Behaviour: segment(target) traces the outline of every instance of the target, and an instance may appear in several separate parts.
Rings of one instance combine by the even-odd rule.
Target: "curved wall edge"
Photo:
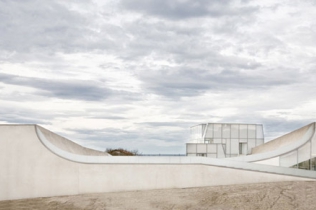
[[[46,148],[56,155],[67,160],[74,162],[86,164],[144,164],[171,165],[175,164],[180,165],[192,164],[197,165],[204,165],[222,167],[237,169],[241,170],[245,170],[269,173],[273,173],[291,176],[296,176],[308,178],[316,179],[316,173],[312,171],[308,171],[291,168],[289,168],[251,163],[237,161],[226,159],[207,158],[201,157],[157,157],[135,156],[134,157],[128,156],[88,156],[73,154],[62,150],[57,147],[48,141],[45,136],[40,130],[36,125],[36,133],[39,139],[43,144]]]
[[[242,156],[233,158],[229,158],[229,159],[237,161],[250,162],[254,162],[261,161],[277,157],[278,156],[288,153],[297,149],[302,146],[309,141],[310,141],[315,134],[315,123],[312,123],[308,129],[308,130],[301,139],[300,139],[294,143],[283,148],[268,152],[257,154],[245,156]]]
[[[5,200],[82,194],[142,190],[200,187],[239,184],[286,181],[316,181],[316,172],[297,169],[250,163],[240,161],[224,160],[201,157],[148,157],[144,156],[128,157],[106,156],[93,156],[71,153],[73,148],[63,151],[64,147],[59,147],[51,142],[51,133],[41,132],[41,127],[33,124],[26,126],[0,126],[0,167],[4,173],[0,173],[0,200]]]

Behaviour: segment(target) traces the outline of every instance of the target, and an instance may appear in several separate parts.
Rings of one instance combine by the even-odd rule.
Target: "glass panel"
[[[213,138],[213,124],[208,124],[208,126],[206,132],[205,138]]]
[[[239,139],[239,142],[246,143],[249,141],[246,139]]]
[[[217,152],[216,149],[216,144],[208,144],[207,147],[207,153],[216,153]]]
[[[187,156],[196,156],[196,154],[187,154]]]
[[[217,154],[209,154],[208,152],[207,157],[216,158],[217,156]]]
[[[247,155],[247,143],[239,143],[239,151],[240,149],[239,154],[246,155]]]
[[[316,157],[316,135],[314,135],[312,139],[312,152],[311,153],[312,157]]]
[[[222,139],[214,139],[213,142],[216,143],[222,143]]]
[[[207,140],[209,143],[213,143],[214,140],[212,138],[209,138],[205,139],[205,143]]]
[[[256,125],[256,138],[264,139],[262,138],[264,138],[263,131],[263,126],[261,125]]]
[[[238,155],[239,153],[239,143],[238,139],[231,139],[231,154],[233,154]]]
[[[191,132],[190,140],[191,138],[190,142],[195,143],[199,143],[197,142],[202,140],[202,134],[203,136],[202,129],[202,125],[196,125],[198,126],[191,127],[191,131],[190,134]]]
[[[310,170],[310,164],[311,160],[309,158],[308,160],[301,162],[296,166],[300,169],[306,170]]]
[[[239,125],[234,125],[236,124],[232,125],[231,126],[231,138],[239,138]]]
[[[223,151],[226,157],[226,144],[222,144],[221,146],[222,146]]]
[[[217,158],[225,158],[225,154],[223,148],[224,147],[220,144],[217,144]]]
[[[247,125],[239,125],[239,132],[240,138],[247,138]]]
[[[310,170],[316,171],[316,158],[312,158],[310,161]]]
[[[248,154],[251,154],[252,149],[251,151],[251,149],[256,146],[256,142],[255,139],[248,139],[248,147],[247,151],[248,149]]]
[[[197,144],[197,153],[206,153],[206,146],[208,145],[204,144]]]
[[[231,151],[231,143],[230,139],[227,139],[226,142],[226,156],[229,157],[230,157]]]
[[[257,139],[256,142],[256,146],[262,145],[264,142],[264,140],[262,139]]]
[[[308,160],[312,157],[310,156],[311,152],[310,147],[311,146],[310,142],[306,143],[305,145],[298,149],[298,163],[300,163],[304,161]]]
[[[202,135],[203,137],[206,127],[207,124],[202,124]]]
[[[220,124],[214,124],[214,138],[221,138],[222,134],[221,136],[222,129],[222,125]]]
[[[248,138],[256,138],[256,125],[248,125]]]
[[[207,155],[208,154],[202,153],[198,153],[197,156],[206,157]]]
[[[223,133],[222,138],[230,138],[230,129],[231,131],[230,125],[226,124],[222,125],[222,131]]]
[[[226,139],[222,139],[222,144],[226,144]]]
[[[196,144],[187,144],[187,153],[196,153]]]
[[[293,166],[297,164],[297,152],[296,150],[294,151],[284,155],[280,156],[280,166],[285,167],[289,167]]]

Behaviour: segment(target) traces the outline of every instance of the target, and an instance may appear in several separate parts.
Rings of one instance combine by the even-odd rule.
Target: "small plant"
[[[131,151],[121,148],[115,149],[107,148],[105,152],[106,152],[113,156],[135,156],[139,155],[139,154],[138,150],[131,150]]]

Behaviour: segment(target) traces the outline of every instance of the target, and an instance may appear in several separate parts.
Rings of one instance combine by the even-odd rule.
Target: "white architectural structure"
[[[216,158],[194,157],[149,157],[143,156],[125,157],[110,156],[106,153],[85,148],[66,139],[37,125],[0,125],[0,200],[4,200],[28,198],[92,193],[154,189],[195,187],[265,182],[288,181],[299,181],[303,180],[316,181],[315,163],[316,147],[315,122],[270,142],[252,148],[252,154],[220,159]],[[247,130],[247,140],[255,139],[252,127]],[[244,129],[238,128],[239,137],[243,137]],[[259,125],[255,133],[261,129]],[[233,127],[231,135],[235,132]],[[232,141],[236,138],[228,138]]]
[[[203,156],[215,158],[219,158],[236,157],[242,155],[246,155],[251,154],[251,150],[255,147],[260,145],[264,143],[263,126],[258,124],[248,124],[209,123],[205,124],[201,124],[191,127],[190,134],[191,132],[190,141],[186,146],[187,156]]]
[[[250,162],[285,167],[296,168],[316,171],[316,123],[312,123],[285,135],[268,142],[264,144],[264,138],[262,125],[254,124],[230,124],[208,123],[191,127],[191,143],[187,143],[187,156],[202,156],[216,158],[228,158],[232,160],[244,162]]]
[[[268,142],[257,147],[253,148],[251,155],[231,158],[233,160],[247,162],[253,162],[263,164],[273,165],[277,166],[286,167],[296,168],[316,171],[316,123],[312,123],[292,132]]]

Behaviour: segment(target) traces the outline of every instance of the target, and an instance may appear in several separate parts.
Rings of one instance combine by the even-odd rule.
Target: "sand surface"
[[[179,189],[138,191],[94,194],[88,194],[72,196],[51,197],[47,198],[26,199],[9,201],[0,201],[0,209],[5,210],[12,209],[17,210],[24,209],[67,210],[80,209],[90,210],[94,209],[98,210],[125,209],[171,209],[175,210],[190,209],[220,209],[224,210],[231,209],[258,209],[267,210],[269,209],[282,210],[300,209],[301,210],[307,209],[316,210],[316,182],[279,182],[277,183],[249,184],[224,186]]]

